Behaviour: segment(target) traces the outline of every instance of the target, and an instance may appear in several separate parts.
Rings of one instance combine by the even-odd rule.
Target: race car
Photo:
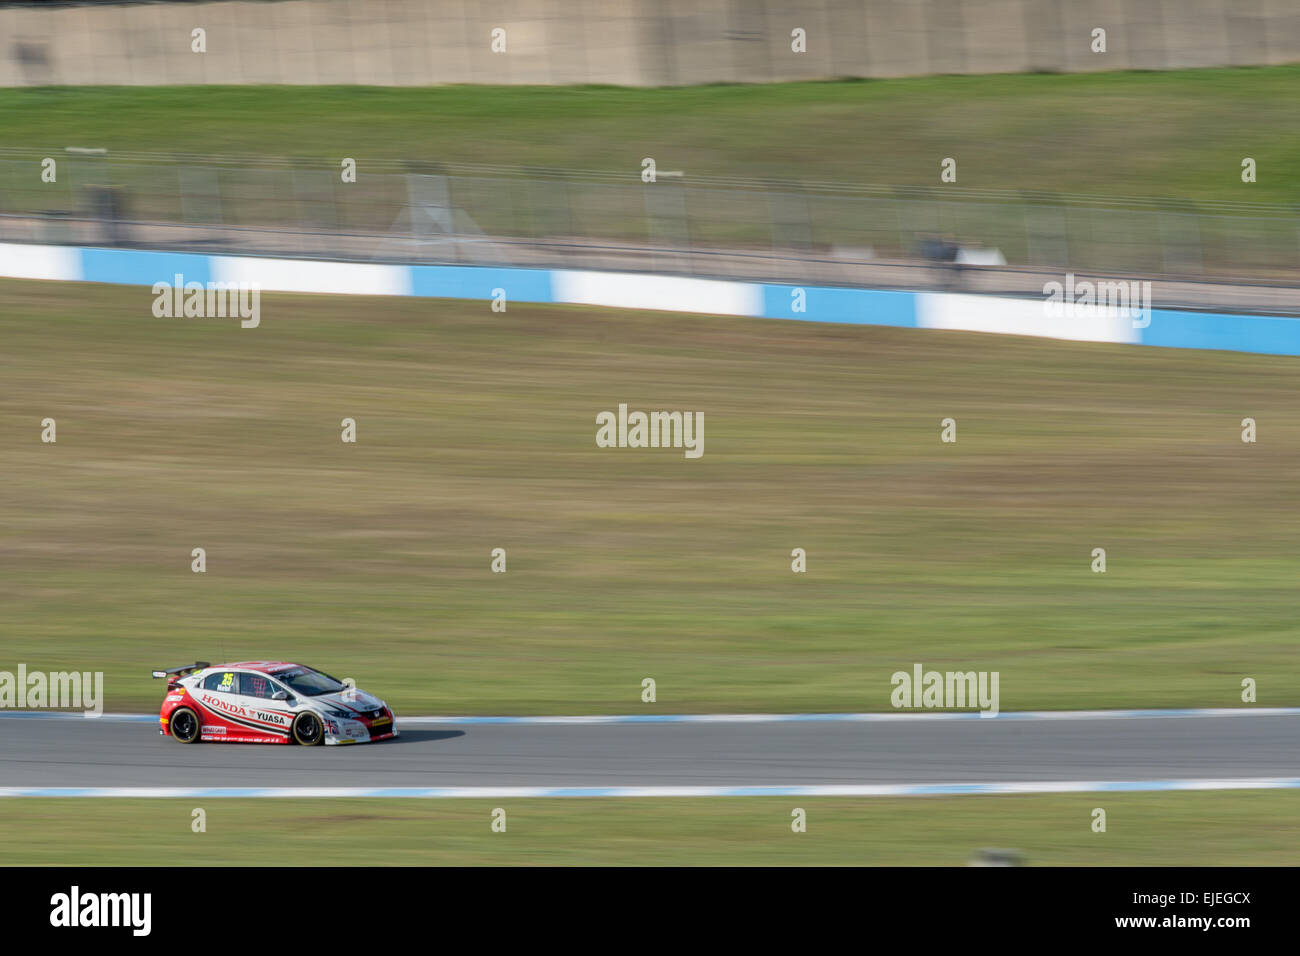
[[[313,668],[285,662],[251,661],[213,666],[205,661],[151,672],[153,677],[168,679],[167,691],[160,713],[160,732],[188,745],[197,741],[286,744],[293,742],[306,746],[347,744],[384,740],[399,736],[394,715],[385,702]]]

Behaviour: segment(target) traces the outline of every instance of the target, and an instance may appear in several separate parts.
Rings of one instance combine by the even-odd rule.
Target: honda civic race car
[[[168,685],[160,716],[160,732],[186,744],[199,741],[319,745],[332,745],[383,740],[399,736],[394,716],[385,702],[323,673],[301,665],[284,662],[254,661],[214,666],[204,662],[151,672],[154,678],[168,678]]]

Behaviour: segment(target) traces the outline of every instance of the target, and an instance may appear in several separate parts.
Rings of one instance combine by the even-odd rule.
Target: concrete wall
[[[284,0],[280,2],[97,5],[49,9],[0,7],[0,86],[51,84],[150,84],[257,83],[423,85],[447,83],[665,85],[957,73],[1150,69],[1300,62],[1300,3],[1295,0]],[[791,31],[797,27],[807,32],[807,53],[791,52]],[[1106,29],[1107,53],[1091,53],[1091,30]],[[506,29],[506,53],[490,51],[492,28]],[[207,53],[191,52],[191,30],[206,30]]]

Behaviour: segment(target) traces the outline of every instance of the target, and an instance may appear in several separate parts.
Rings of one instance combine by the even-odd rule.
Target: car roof
[[[208,670],[250,670],[268,674],[272,674],[290,668],[303,666],[287,662],[251,661],[213,665]]]

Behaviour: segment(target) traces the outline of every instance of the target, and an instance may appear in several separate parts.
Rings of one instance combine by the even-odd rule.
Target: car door
[[[238,672],[231,670],[218,670],[206,676],[193,695],[202,709],[201,720],[201,732],[204,739],[244,740],[251,735],[252,729],[242,716],[245,710],[240,692],[240,678]]]
[[[272,699],[274,693],[282,688],[266,674],[258,672],[240,672],[238,676],[240,689],[240,699],[245,711],[245,717],[255,728],[253,734],[288,738],[294,714],[285,706],[285,702]]]

